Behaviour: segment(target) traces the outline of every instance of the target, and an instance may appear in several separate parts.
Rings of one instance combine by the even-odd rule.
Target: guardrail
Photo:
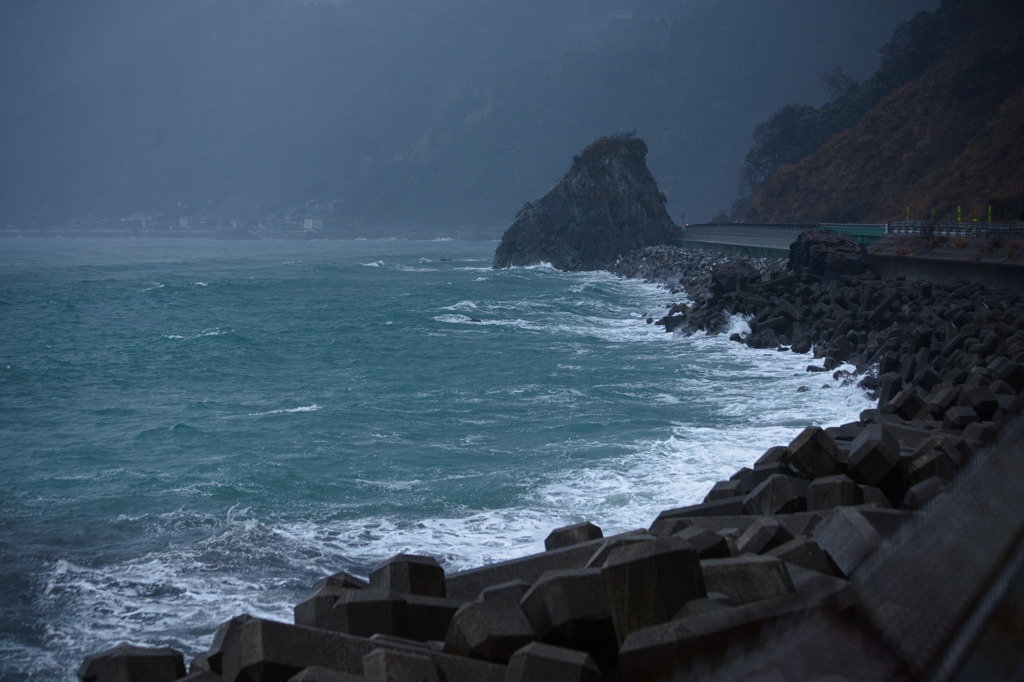
[[[887,234],[910,235],[928,237],[990,237],[1001,236],[1024,237],[1024,221],[1002,222],[905,220],[881,224],[855,223],[820,223],[816,224],[796,223],[776,223],[768,224],[746,223],[706,223],[686,225],[684,231],[689,232],[707,233],[743,230],[754,232],[767,231],[787,231],[817,229],[827,229],[848,236],[861,243],[869,244]]]
[[[930,237],[934,236],[941,237],[945,236],[954,237],[980,237],[1007,236],[1024,237],[1024,221],[1005,222],[957,221],[930,221],[913,220],[909,221],[896,221],[888,223],[888,234],[910,235]]]

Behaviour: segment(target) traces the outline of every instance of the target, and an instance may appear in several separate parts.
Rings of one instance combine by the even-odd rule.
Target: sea
[[[0,238],[0,680],[73,680],[84,655],[125,643],[179,648],[189,659],[209,647],[216,625],[240,613],[291,622],[293,608],[320,578],[343,570],[363,577],[396,553],[430,554],[450,573],[539,551],[552,528],[589,520],[609,534],[648,527],[661,510],[700,502],[711,486],[813,424],[825,426],[851,421],[872,404],[862,391],[805,368],[818,362],[807,355],[751,349],[720,336],[669,334],[645,320],[681,298],[658,286],[601,272],[564,273],[546,265],[492,270],[495,241],[114,239]]]

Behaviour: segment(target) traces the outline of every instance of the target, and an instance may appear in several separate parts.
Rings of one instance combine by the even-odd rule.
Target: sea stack
[[[529,265],[546,262],[561,270],[575,271],[605,269],[621,256],[643,247],[673,243],[680,237],[680,230],[672,221],[665,207],[666,199],[646,165],[647,144],[633,134],[618,134],[597,139],[574,158],[572,167],[545,196],[524,206],[503,236],[494,256],[493,268]]]

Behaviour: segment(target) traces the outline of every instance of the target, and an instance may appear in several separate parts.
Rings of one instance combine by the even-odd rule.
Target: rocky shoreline
[[[808,427],[788,444],[770,448],[753,465],[714,485],[701,504],[663,511],[649,528],[608,537],[590,523],[553,530],[542,553],[449,575],[430,557],[397,555],[365,579],[341,573],[325,578],[294,611],[294,625],[241,615],[219,626],[208,651],[191,662],[188,675],[180,652],[124,646],[85,658],[78,675],[84,680],[353,682],[357,680],[635,680],[706,679],[821,680],[920,679],[946,652],[949,636],[935,637],[913,648],[888,640],[880,604],[899,601],[900,587],[870,588],[879,547],[911,547],[916,536],[907,531],[1000,460],[1020,453],[1016,439],[1024,397],[1024,301],[1017,294],[989,291],[978,283],[881,280],[840,248],[827,258],[812,257],[795,245],[788,262],[738,258],[668,247],[651,247],[617,260],[611,272],[658,282],[687,299],[673,304],[658,322],[674,333],[722,333],[730,314],[748,315],[750,332],[731,337],[753,348],[814,353],[835,381],[856,381],[878,394],[878,407],[864,412],[858,421],[830,428]],[[933,561],[956,574],[966,559],[923,551],[897,564]],[[836,649],[782,646],[778,631],[786,642],[827,642]],[[896,620],[913,622],[915,609],[905,606]],[[938,615],[955,625],[966,616],[959,612]],[[856,373],[838,371],[841,364],[855,365]],[[914,566],[926,580],[928,566]]]

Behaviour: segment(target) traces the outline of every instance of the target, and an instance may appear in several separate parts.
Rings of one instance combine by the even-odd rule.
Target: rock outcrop
[[[795,242],[791,245],[788,266],[797,277],[806,273],[818,279],[834,280],[846,275],[859,275],[867,272],[868,268],[865,253],[865,248],[848,237],[829,230],[808,230],[800,234]]]
[[[679,232],[665,209],[665,199],[645,163],[647,146],[641,139],[627,134],[600,138],[575,157],[571,168],[545,196],[524,206],[504,235],[495,253],[493,268],[548,263],[559,269],[574,271],[608,268],[618,257],[647,246],[675,242]]]

